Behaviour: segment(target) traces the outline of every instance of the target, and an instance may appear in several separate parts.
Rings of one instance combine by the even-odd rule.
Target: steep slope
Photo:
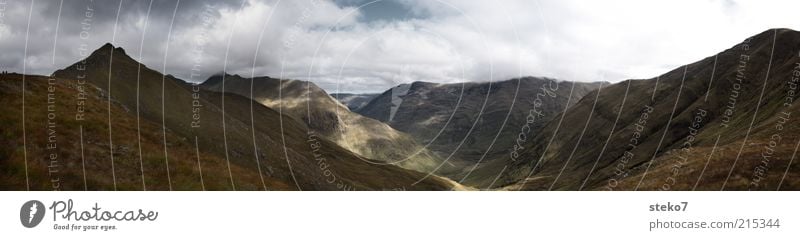
[[[317,190],[384,189],[406,188],[417,189],[450,189],[453,185],[437,177],[411,185],[426,175],[389,165],[371,164],[374,160],[363,158],[309,132],[302,123],[238,95],[210,92],[150,69],[127,56],[122,49],[106,44],[85,59],[52,75],[59,79],[78,79],[89,87],[95,87],[103,91],[100,100],[109,99],[131,115],[115,114],[113,109],[94,109],[101,113],[105,112],[106,126],[111,122],[111,128],[105,133],[105,139],[110,139],[110,149],[115,149],[124,142],[132,145],[125,145],[134,159],[150,157],[159,158],[165,161],[179,161],[172,154],[174,146],[182,143],[171,141],[166,135],[173,134],[191,146],[196,145],[205,171],[205,156],[223,159],[231,169],[239,168],[249,171],[259,178],[256,182],[244,175],[229,173],[226,184],[220,184],[220,190],[271,190],[270,178],[288,184],[290,189]],[[145,126],[148,122],[160,125],[154,133],[146,133],[137,126]],[[144,152],[146,144],[159,144],[163,149],[159,152]],[[131,135],[116,133],[122,129],[128,129],[137,133],[131,144]],[[174,180],[169,183],[158,182],[153,184],[163,186],[172,185],[174,189],[182,189]],[[192,170],[170,165],[169,173]],[[146,134],[154,134],[162,138],[146,138]],[[123,126],[115,127],[115,122],[126,122]],[[109,150],[108,155],[118,154]],[[93,121],[92,125],[101,125]]]
[[[472,170],[476,163],[484,164],[490,159],[509,156],[517,142],[524,143],[528,136],[536,135],[547,122],[558,113],[565,110],[588,92],[598,87],[601,83],[579,83],[565,82],[552,79],[529,77],[498,82],[486,83],[439,84],[420,82],[398,86],[385,92],[357,112],[361,114],[385,122],[397,129],[410,134],[442,156],[452,156],[456,159],[463,159],[469,166],[455,178],[459,179]]]
[[[384,123],[350,112],[348,108],[337,101],[323,90],[311,82],[294,80],[281,80],[268,77],[259,77],[248,79],[235,75],[216,75],[211,77],[200,86],[208,90],[233,93],[248,97],[264,105],[301,120],[312,130],[343,147],[351,151],[367,158],[380,160],[410,169],[426,173],[431,172],[439,166],[442,160],[417,143],[409,136],[393,129]]]
[[[330,95],[338,101],[346,106],[352,111],[357,112],[357,110],[367,105],[371,100],[380,95],[381,94],[363,94],[341,93],[334,93]]]
[[[646,80],[629,80],[599,89],[587,95],[575,106],[551,122],[527,147],[520,157],[524,161],[495,163],[509,169],[499,176],[494,186],[505,186],[509,189],[528,189],[683,190],[765,190],[786,189],[799,189],[797,161],[793,160],[800,134],[796,103],[798,79],[800,75],[800,33],[787,29],[775,29],[766,31],[716,55],[676,69],[655,78]]]

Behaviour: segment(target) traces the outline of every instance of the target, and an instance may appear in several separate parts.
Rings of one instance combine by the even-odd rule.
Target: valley
[[[3,73],[0,80],[3,114],[0,190],[362,190],[790,190],[800,188],[796,156],[800,140],[796,101],[800,71],[800,32],[788,29],[769,29],[719,53],[652,78],[607,82],[576,82],[543,77],[523,77],[500,81],[444,84],[420,81],[398,85],[378,94],[329,93],[312,82],[261,76],[247,77],[225,73],[216,74],[201,83],[191,83],[157,71],[129,57],[123,49],[107,43],[83,59],[48,76]]]

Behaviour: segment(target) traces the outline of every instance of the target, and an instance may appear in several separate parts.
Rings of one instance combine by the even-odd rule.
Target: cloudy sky
[[[445,83],[467,81],[498,81],[520,76],[544,76],[577,81],[619,81],[632,78],[650,78],[676,67],[710,56],[769,28],[780,27],[799,29],[800,1],[762,1],[708,0],[666,1],[607,0],[603,1],[525,0],[331,0],[234,0],[230,1],[120,0],[0,0],[0,67],[4,70],[46,75],[79,60],[89,52],[108,42],[125,49],[128,55],[154,69],[193,82],[202,81],[212,74],[223,71],[248,77],[255,75],[310,80],[331,92],[380,92],[392,86],[413,81],[424,81]]]

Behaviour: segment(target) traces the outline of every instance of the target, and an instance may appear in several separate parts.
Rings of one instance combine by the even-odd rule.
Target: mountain
[[[498,159],[491,162],[494,167],[508,169],[501,174],[474,180],[484,187],[535,190],[574,190],[585,189],[610,190],[800,190],[798,161],[794,159],[800,137],[800,123],[798,119],[797,88],[800,75],[800,32],[787,29],[771,29],[748,39],[718,54],[675,69],[652,79],[624,81],[592,91],[572,107],[542,128],[542,132],[524,146],[518,161]]]
[[[341,93],[334,93],[330,95],[336,99],[336,100],[345,105],[352,111],[357,112],[357,110],[365,106],[373,99],[380,94],[363,94]]]
[[[165,133],[158,121],[142,120],[137,128],[135,113],[128,107],[114,100],[108,103],[107,92],[92,84],[73,79],[53,79],[43,76],[5,75],[0,78],[0,99],[6,104],[0,105],[3,112],[0,121],[4,126],[0,131],[4,137],[0,145],[0,190],[26,190],[26,167],[31,190],[142,190],[168,190],[172,188],[178,190],[230,190],[230,175],[235,175],[239,189],[262,187],[258,172],[240,164],[233,164],[229,173],[224,156],[203,151],[201,155],[197,155],[194,139],[179,135],[169,129]],[[292,181],[272,174],[264,174],[264,183],[266,188],[274,190],[289,190],[296,189]],[[23,144],[22,97],[22,82],[25,77],[25,121],[27,138]],[[168,143],[168,160],[165,156],[163,141]],[[53,94],[55,101],[48,105],[48,94]],[[279,168],[266,166],[264,170],[268,172]],[[113,138],[113,145],[109,143],[109,130]],[[137,137],[139,132],[142,140],[140,146]],[[108,112],[114,117],[109,121]],[[167,176],[167,163],[170,170]],[[203,169],[198,169],[199,162]]]
[[[200,85],[205,89],[213,91],[233,93],[252,98],[255,101],[293,117],[304,123],[312,130],[350,151],[370,159],[378,159],[410,169],[426,173],[433,172],[439,165],[450,166],[442,163],[441,159],[416,142],[407,134],[397,131],[388,125],[352,112],[315,84],[307,81],[274,79],[269,77],[244,78],[237,75],[225,75],[214,75]]]
[[[3,103],[3,130],[2,163],[3,189],[25,189],[24,179],[30,179],[31,189],[47,189],[53,176],[48,176],[47,144],[52,133],[61,141],[58,149],[64,190],[83,190],[82,166],[86,168],[87,190],[198,190],[376,190],[385,189],[448,190],[456,186],[450,181],[359,156],[316,134],[300,122],[242,96],[208,91],[148,68],[126,55],[123,49],[106,44],[86,58],[64,69],[56,71],[51,77],[16,75],[2,78]],[[50,88],[60,96],[51,108],[48,101]],[[87,112],[84,120],[78,121],[73,117],[78,110]],[[48,120],[48,109],[59,110],[56,119]],[[30,178],[21,170],[29,163]],[[51,122],[55,131],[45,129]],[[28,128],[27,140],[22,130]],[[25,116],[21,99],[25,99]]]
[[[586,83],[568,82],[545,78],[527,77],[497,82],[442,84],[416,82],[397,86],[385,92],[357,111],[362,115],[388,123],[395,129],[408,133],[440,155],[464,162],[462,172],[449,175],[458,181],[467,172],[491,159],[508,156],[513,149],[521,132],[533,136],[553,117],[577,102],[584,95],[603,83]]]

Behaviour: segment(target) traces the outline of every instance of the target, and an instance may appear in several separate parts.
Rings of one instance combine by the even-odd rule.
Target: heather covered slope
[[[234,163],[229,174],[224,156],[209,153],[204,150],[199,156],[193,140],[169,131],[164,135],[160,124],[146,120],[140,122],[141,133],[137,131],[135,113],[117,101],[108,102],[104,91],[91,84],[79,84],[77,80],[55,79],[49,82],[46,76],[26,76],[25,93],[25,113],[26,141],[23,145],[22,110],[22,75],[3,75],[0,81],[0,97],[4,103],[2,121],[3,142],[0,147],[2,159],[1,190],[26,190],[25,161],[26,157],[31,190],[53,190],[55,185],[60,190],[183,190],[227,190],[231,188],[230,174],[235,175],[239,189],[257,189],[262,187],[258,171]],[[290,190],[295,188],[294,183],[264,174],[264,182],[267,188],[273,190]],[[55,98],[52,112],[48,110],[47,99],[48,93],[52,93]],[[109,143],[108,107],[114,117],[110,122],[113,145]],[[164,153],[163,140],[167,140],[168,148]],[[82,111],[77,110],[79,100]],[[142,140],[140,145],[138,139],[139,133]],[[169,165],[169,178],[166,172]]]
[[[767,190],[800,188],[796,179],[800,170],[793,159],[800,134],[796,100],[799,71],[800,33],[787,29],[773,29],[754,36],[735,46],[716,55],[676,69],[652,79],[625,81],[593,91],[574,106],[544,127],[545,131],[528,144],[519,161],[494,163],[508,169],[493,182],[496,187],[504,186],[508,189],[546,190],[550,189],[677,190]]]

